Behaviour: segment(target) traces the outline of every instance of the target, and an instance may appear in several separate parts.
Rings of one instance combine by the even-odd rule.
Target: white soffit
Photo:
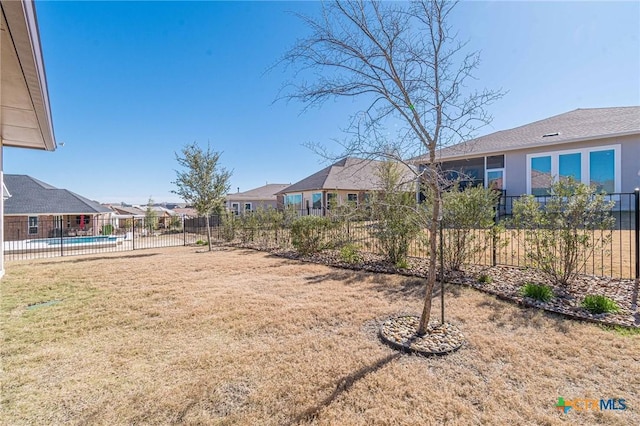
[[[2,110],[1,120],[2,144],[6,146],[20,147],[53,151],[56,145],[53,129],[44,67],[34,6],[31,1],[9,1],[1,1],[2,11],[1,21],[2,29],[0,49],[1,53],[1,99],[0,106]]]

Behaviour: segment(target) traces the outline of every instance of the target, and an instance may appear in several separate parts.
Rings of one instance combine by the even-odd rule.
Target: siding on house
[[[465,160],[483,159],[490,156],[504,155],[504,188],[509,196],[544,192],[548,186],[542,183],[560,175],[563,166],[565,175],[573,175],[572,171],[579,172],[580,179],[586,183],[596,182],[608,192],[631,192],[640,185],[640,106],[624,107],[579,109],[511,129],[500,131],[438,150],[438,161],[446,167],[464,167]],[[488,186],[487,168],[477,178]],[[611,156],[604,150],[614,150],[613,168],[608,168]],[[426,157],[419,157],[413,160],[418,164],[424,164],[428,161]],[[532,190],[537,187],[529,185],[532,179],[540,185],[537,192]],[[540,161],[535,170],[533,162],[536,158]],[[544,161],[549,162],[552,166],[542,166]],[[571,166],[571,160],[577,163]]]

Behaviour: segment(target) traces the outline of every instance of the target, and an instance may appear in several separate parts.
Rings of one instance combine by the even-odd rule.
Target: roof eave
[[[621,132],[585,137],[575,138],[557,141],[542,142],[534,145],[532,144],[514,147],[510,147],[498,150],[493,150],[475,151],[458,155],[442,156],[438,157],[435,161],[450,160],[455,160],[502,153],[514,151],[525,150],[532,148],[560,145],[605,139],[619,137],[638,135],[640,135],[640,130],[632,130],[634,131]],[[424,164],[428,161],[422,160],[416,160],[416,164]]]
[[[24,143],[20,141],[7,140],[2,143],[7,146],[22,147],[52,151],[57,147],[53,128],[46,76],[34,3],[30,1],[2,1],[2,8],[16,49],[16,53],[20,64],[38,123],[42,141],[36,146],[32,143]]]

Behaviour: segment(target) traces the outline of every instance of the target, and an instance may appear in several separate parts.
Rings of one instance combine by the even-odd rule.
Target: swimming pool
[[[59,245],[62,243],[63,245],[72,244],[79,244],[102,243],[114,243],[118,240],[116,236],[81,236],[79,237],[72,237],[54,238],[44,239],[28,240],[28,243],[44,243],[48,245]]]

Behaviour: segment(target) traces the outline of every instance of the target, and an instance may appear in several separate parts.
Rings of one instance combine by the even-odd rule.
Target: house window
[[[608,193],[618,192],[616,189],[616,153],[614,149],[609,150],[593,151],[589,153],[590,184],[595,185],[599,191],[604,191]]]
[[[358,194],[356,193],[348,193],[347,196],[347,201],[356,205],[357,205],[358,201]]]
[[[600,191],[611,193],[620,192],[621,174],[620,144],[606,147],[585,148],[580,150],[562,151],[557,152],[527,155],[527,190],[530,194],[538,196],[549,194],[549,190],[553,182],[558,179],[563,180],[571,178],[588,185],[594,185]]]
[[[302,194],[293,194],[291,195],[286,195],[285,200],[285,205],[288,206],[293,206],[293,208],[297,210],[301,210],[302,208]]]
[[[577,181],[581,181],[581,153],[573,153],[569,154],[560,154],[558,157],[559,167],[559,171],[558,175],[560,180],[566,180],[572,178]]]
[[[28,219],[28,233],[29,235],[33,235],[38,233],[38,217],[36,216],[29,216]]]
[[[89,224],[90,220],[90,216],[88,215],[81,215],[75,217],[75,221],[76,225],[85,225]]]
[[[337,206],[337,193],[327,193],[327,208],[330,209],[336,206]]]
[[[485,184],[487,188],[498,190],[505,190],[505,160],[504,155],[496,155],[494,156],[487,156],[485,160],[486,165],[485,170],[486,168]]]
[[[499,190],[504,190],[504,170],[487,170],[487,188]]]
[[[551,156],[535,157],[531,159],[530,184],[531,189],[530,192],[532,195],[539,196],[548,195],[552,181]]]
[[[231,203],[231,209],[235,216],[239,214],[239,203]]]
[[[321,209],[322,207],[322,193],[313,193],[312,196],[312,208],[315,209]]]
[[[441,164],[443,174],[445,178],[452,183],[457,181],[461,189],[471,186],[484,185],[485,165],[485,157],[478,157],[474,158],[460,160],[446,161]]]
[[[244,211],[247,212],[251,212],[252,208],[252,203],[248,202],[250,203],[244,203]]]

